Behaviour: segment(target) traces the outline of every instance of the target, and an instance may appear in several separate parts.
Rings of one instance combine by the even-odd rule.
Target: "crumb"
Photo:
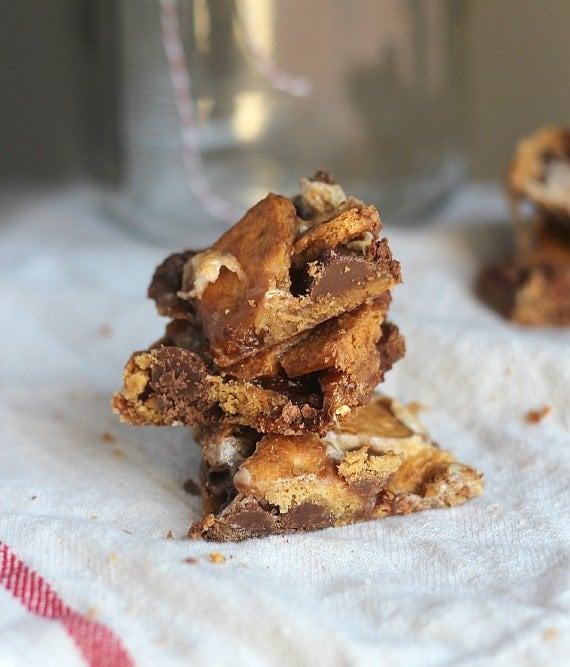
[[[53,415],[53,419],[56,421],[61,421],[63,420],[63,416],[62,413],[58,412],[55,412]]]
[[[426,406],[417,401],[412,401],[406,404],[406,406],[408,410],[415,414],[423,410],[426,410],[427,408]]]
[[[224,314],[227,315],[230,313],[230,309],[225,309]]]
[[[132,535],[132,532],[126,529],[122,529],[123,532],[127,534]]]
[[[117,555],[114,553],[110,553],[108,557],[108,561],[112,563],[117,561],[118,559]]]
[[[344,268],[344,273],[346,273],[350,272],[351,268],[350,270],[350,267],[346,266]]]
[[[213,552],[209,554],[209,559],[212,563],[216,564],[220,564],[225,562],[226,561],[226,557],[222,554],[219,552]]]
[[[168,530],[166,534],[166,539],[173,539],[173,534],[172,530]]]
[[[98,515],[91,515],[90,518],[92,520],[97,520],[99,518]]]
[[[116,442],[117,438],[110,433],[111,432],[105,431],[101,434],[101,440],[105,443],[112,443]]]
[[[200,488],[196,482],[192,479],[189,479],[184,482],[183,487],[184,491],[190,494],[195,496],[200,495]]]
[[[95,607],[90,607],[86,612],[86,616],[90,618],[94,618],[97,616],[98,612],[97,608]]]
[[[504,371],[504,375],[508,376],[512,375],[512,368],[510,367],[506,367]]]
[[[540,422],[544,418],[551,413],[552,409],[550,405],[546,405],[541,408],[537,410],[529,410],[526,414],[525,419],[526,423],[531,424],[536,424]]]
[[[166,643],[166,639],[163,637],[159,637],[154,640],[154,643],[158,645],[162,645]]]
[[[543,632],[543,636],[545,640],[551,640],[557,637],[558,633],[557,629],[553,627],[549,627]]]
[[[339,416],[343,417],[351,413],[351,408],[347,405],[340,405],[335,411],[335,415],[339,415]]]
[[[255,307],[256,305],[256,304],[255,300],[251,299],[247,301],[249,302],[248,303],[251,307]]]
[[[138,608],[134,605],[130,605],[126,608],[125,612],[128,614],[131,614],[136,613],[137,609]]]
[[[32,495],[31,498],[32,502],[33,501],[37,499],[37,495]]]
[[[308,266],[307,273],[310,277],[316,278],[318,276],[319,270],[318,262],[316,261],[311,261],[313,262],[309,262],[307,266]]]
[[[98,334],[102,337],[107,337],[111,336],[112,332],[112,328],[106,323],[102,323],[104,324],[101,324],[98,330]]]
[[[188,564],[196,564],[198,561],[198,559],[193,557],[186,557],[183,562],[187,563]]]
[[[120,459],[124,457],[125,455],[123,451],[121,449],[117,448],[113,448],[112,453],[114,457]]]

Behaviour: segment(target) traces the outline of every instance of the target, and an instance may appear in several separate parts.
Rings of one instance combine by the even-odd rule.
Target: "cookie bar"
[[[386,239],[379,237],[382,226],[376,209],[344,194],[339,185],[327,174],[317,173],[314,178],[301,180],[302,194],[293,200],[271,193],[251,209],[209,249],[202,251],[189,250],[171,255],[157,269],[147,293],[155,300],[159,314],[176,319],[196,318],[203,332],[208,355],[222,370],[260,352],[279,344],[328,320],[378,298],[401,281],[400,265],[393,258]]]
[[[206,345],[196,321],[172,321],[165,336],[151,349],[133,354],[125,367],[123,390],[114,396],[113,407],[123,421],[138,425],[205,424],[218,423],[243,425],[261,432],[291,435],[308,431],[322,433],[333,424],[349,417],[353,409],[365,403],[386,372],[404,353],[404,342],[396,327],[383,320],[389,304],[389,295],[385,294],[378,300],[327,321],[283,344],[270,348],[225,369],[218,368],[204,352]]]
[[[532,326],[570,326],[570,130],[547,126],[520,142],[507,174],[507,187],[512,210],[515,252],[483,270],[478,278],[477,289],[480,296],[506,318],[518,324]]]
[[[411,411],[392,399],[377,394],[372,402],[358,411],[355,416],[319,438],[315,435],[284,436],[214,425],[197,429],[196,439],[203,452],[202,481],[203,518],[191,527],[188,537],[219,541],[234,541],[254,537],[319,529],[426,509],[451,507],[481,494],[483,489],[482,475],[472,468],[457,462],[452,455],[436,445]]]
[[[522,254],[505,259],[485,269],[479,277],[477,288],[481,297],[506,318],[518,324],[530,326],[570,326],[570,245],[548,231],[542,230],[532,247]]]
[[[570,232],[570,129],[551,127],[545,127],[520,142],[507,174],[508,192],[515,201],[526,200],[534,203],[548,220],[556,220]]]

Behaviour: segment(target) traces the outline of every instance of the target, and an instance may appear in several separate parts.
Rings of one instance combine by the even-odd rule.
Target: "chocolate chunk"
[[[321,253],[319,257],[308,265],[292,273],[292,292],[296,295],[308,294],[314,300],[326,296],[337,297],[351,288],[365,285],[368,278],[373,276],[369,263],[361,253],[340,248],[331,248]]]
[[[198,522],[191,527],[188,536],[195,539],[204,539],[212,541],[240,541],[246,539],[262,537],[273,534],[281,534],[322,529],[334,525],[334,516],[327,507],[313,503],[304,503],[293,508],[285,514],[280,514],[269,505],[251,498],[238,497],[214,518],[210,513],[202,522]]]
[[[324,183],[329,185],[333,185],[337,184],[336,179],[328,172],[324,170],[318,170],[309,180],[314,182],[316,181]]]
[[[156,269],[147,293],[149,298],[154,299],[159,314],[172,318],[184,318],[191,310],[189,303],[178,296],[178,292],[182,289],[182,279],[184,267],[190,259],[200,251],[187,250],[182,252],[173,254],[166,258]]]
[[[292,508],[280,517],[283,532],[296,531],[318,530],[333,525],[334,521],[334,514],[325,506],[310,502],[305,502]]]
[[[306,531],[433,508],[442,508],[460,504],[482,492],[483,485],[480,474],[472,468],[457,462],[450,453],[440,448],[432,441],[414,413],[387,397],[376,396],[369,405],[361,409],[355,418],[320,438],[310,434],[290,437],[266,435],[257,444],[255,452],[244,459],[232,481],[238,495],[218,510],[207,509],[216,505],[205,500],[205,517],[193,525],[189,537],[218,541],[233,541],[266,535]]]
[[[182,319],[195,316],[205,339],[205,353],[221,368],[227,368],[267,349],[284,343],[323,322],[379,297],[401,281],[399,263],[393,260],[386,243],[381,253],[372,249],[378,244],[381,221],[374,207],[340,195],[336,190],[340,186],[323,184],[334,191],[339,200],[319,202],[326,208],[307,223],[301,223],[294,205],[289,199],[271,194],[256,205],[209,249],[200,253],[189,251],[173,255],[157,268],[149,289],[149,296],[154,299],[161,314]],[[320,280],[312,280],[310,284],[294,284],[311,276],[311,265],[319,257],[324,257],[325,269]],[[359,243],[361,260],[346,254],[350,244]],[[311,297],[304,293],[311,287]]]
[[[114,407],[124,421],[136,424],[165,425],[179,423],[190,426],[215,423],[241,424],[259,431],[286,434],[300,433],[307,429],[321,434],[333,423],[348,417],[352,409],[362,405],[390,367],[404,353],[403,340],[393,325],[382,322],[390,300],[387,293],[382,299],[323,323],[301,337],[297,344],[277,350],[274,362],[251,367],[250,371],[276,368],[275,374],[267,376],[253,376],[240,369],[241,377],[219,370],[206,355],[195,352],[201,346],[186,338],[194,331],[192,321],[169,326],[164,341],[177,344],[154,347],[146,352],[135,353],[125,368],[124,390],[114,397]],[[191,348],[179,347],[180,342]]]
[[[238,541],[249,538],[266,536],[278,532],[278,521],[271,511],[261,506],[259,502],[251,498],[242,498],[238,496],[232,503],[215,517],[212,513],[206,515],[202,521],[194,524],[189,530],[188,537],[195,539],[205,539],[213,541]]]

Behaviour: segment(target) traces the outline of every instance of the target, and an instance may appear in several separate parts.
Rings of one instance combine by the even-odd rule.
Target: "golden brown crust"
[[[189,537],[219,540],[234,540],[270,534],[314,529],[432,508],[450,507],[481,494],[483,489],[482,475],[472,468],[456,462],[453,456],[433,443],[415,415],[400,404],[386,397],[377,396],[369,405],[360,409],[355,418],[321,438],[311,435],[289,437],[266,435],[256,445],[255,453],[243,460],[234,476],[226,480],[225,502],[209,503],[203,519],[192,526]]]
[[[365,206],[361,205],[344,211],[334,218],[311,228],[294,243],[292,259],[293,264],[299,264],[312,261],[316,258],[325,250],[347,243],[353,239],[367,232],[372,235],[377,236],[382,227],[378,212],[373,205]]]
[[[570,326],[570,245],[547,230],[543,230],[538,234],[535,244],[522,255],[508,257],[484,269],[479,276],[476,288],[481,298],[509,320],[517,324],[527,326]]]
[[[170,325],[162,342],[166,344],[133,355],[125,367],[123,391],[114,396],[113,407],[123,420],[136,425],[205,424],[217,421],[248,426],[262,432],[293,434],[305,431],[323,432],[333,424],[348,417],[352,409],[363,404],[391,366],[403,353],[403,340],[393,325],[382,324],[388,301],[367,305],[322,324],[295,345],[275,357],[278,372],[270,376],[252,376],[242,371],[242,377],[231,375],[216,368],[200,351],[200,347],[180,324]],[[189,348],[172,345],[184,341]],[[189,322],[190,332],[196,332]]]
[[[507,175],[507,185],[509,193],[516,199],[524,198],[530,200],[551,213],[563,213],[570,216],[570,180],[561,178],[560,169],[570,169],[570,129],[549,126],[542,128],[532,135],[520,141],[515,155],[509,167]]]
[[[271,193],[255,206],[207,251],[176,253],[157,269],[149,290],[161,313],[180,318],[196,316],[207,340],[208,354],[221,369],[232,366],[270,347],[281,344],[325,321],[379,297],[401,281],[400,266],[392,257],[386,241],[377,237],[382,226],[376,209],[349,199],[319,222],[300,220],[292,200]]]
[[[520,142],[507,174],[507,189],[511,204],[515,251],[501,260],[483,268],[478,277],[475,287],[480,297],[506,318],[517,324],[529,326],[570,326],[570,130],[551,126],[543,128]]]
[[[352,312],[346,313],[313,329],[301,343],[290,348],[281,355],[280,363],[289,378],[332,368],[348,372],[354,369],[365,359],[370,363],[374,363],[375,352],[380,333],[378,324],[383,320],[386,309],[386,304],[373,302]]]
[[[217,280],[207,285],[200,299],[191,300],[203,326],[205,337],[209,342],[212,356],[220,366],[228,365],[238,353],[236,346],[254,344],[253,352],[262,345],[248,341],[262,326],[259,322],[259,306],[269,290],[288,290],[290,285],[289,271],[290,259],[290,250],[296,234],[297,220],[293,204],[284,197],[270,194],[256,205],[212,246],[212,251],[233,254],[243,273],[242,279],[237,273],[222,269]],[[182,284],[182,290],[188,292],[192,289],[193,276],[188,284]]]
[[[390,293],[386,292],[371,303],[327,321],[282,343],[263,350],[258,353],[224,369],[227,374],[237,378],[249,380],[260,377],[276,377],[285,373],[290,377],[295,377],[332,367],[348,369],[355,365],[350,363],[348,358],[362,358],[371,352],[370,346],[361,349],[357,347],[355,339],[364,340],[372,338],[376,344],[378,340],[378,325],[383,319],[388,310],[391,299]],[[315,365],[317,356],[321,361]]]

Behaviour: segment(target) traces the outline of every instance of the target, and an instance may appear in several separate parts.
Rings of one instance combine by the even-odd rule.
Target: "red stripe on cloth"
[[[4,586],[29,611],[38,616],[60,622],[73,640],[90,667],[132,667],[134,662],[122,645],[120,639],[105,625],[75,611],[64,602],[46,581],[43,577],[30,568],[13,553],[8,546],[0,542],[0,585]]]

